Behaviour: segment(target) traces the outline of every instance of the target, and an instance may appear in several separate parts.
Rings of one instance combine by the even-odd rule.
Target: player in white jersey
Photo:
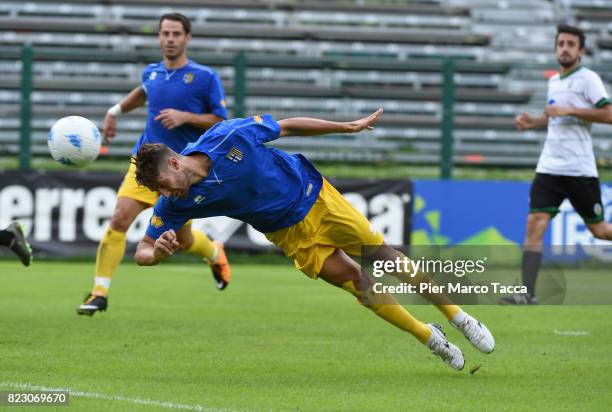
[[[516,117],[516,125],[519,130],[547,127],[547,136],[537,166],[530,193],[530,212],[528,217],[522,264],[522,279],[528,294],[518,294],[500,299],[500,304],[536,304],[535,285],[542,258],[542,240],[550,221],[559,211],[559,206],[567,197],[593,235],[599,239],[612,240],[612,224],[605,222],[597,170],[590,132],[592,123],[612,123],[612,105],[602,81],[597,73],[581,66],[581,59],[585,52],[585,35],[580,29],[567,25],[558,25],[555,41],[556,56],[560,67],[559,74],[550,78],[548,85],[547,105],[542,116],[535,117],[523,112]]]

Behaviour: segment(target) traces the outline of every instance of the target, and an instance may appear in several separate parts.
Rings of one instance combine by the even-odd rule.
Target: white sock
[[[463,310],[460,310],[460,312],[456,314],[454,318],[451,321],[451,322],[454,326],[458,326],[459,325],[466,319],[467,315]]]
[[[218,257],[219,253],[219,249],[217,245],[218,244],[214,244],[214,253],[212,259],[210,259],[211,264],[212,263],[215,263]]]
[[[95,286],[98,287],[102,287],[108,290],[110,288],[111,278],[103,277],[95,277]]]
[[[434,340],[435,336],[435,332],[433,331],[434,327],[428,324],[427,326],[431,329],[431,334],[426,343],[426,347],[427,345],[429,347],[432,341]]]

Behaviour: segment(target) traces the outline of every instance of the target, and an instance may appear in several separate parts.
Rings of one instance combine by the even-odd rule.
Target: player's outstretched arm
[[[108,110],[104,119],[103,126],[103,135],[105,143],[109,143],[116,135],[116,131],[117,117],[122,114],[130,112],[138,107],[143,106],[146,102],[146,95],[141,86],[137,86],[118,103]]]
[[[143,238],[138,244],[135,255],[136,264],[143,266],[149,266],[156,265],[167,258],[171,256],[179,250],[180,246],[176,234],[173,229],[163,233],[159,238],[155,240],[146,235]]]
[[[278,122],[281,127],[281,131],[280,136],[313,136],[334,133],[356,133],[366,129],[371,130],[375,124],[382,115],[384,109],[380,108],[369,116],[350,122],[336,122],[313,118],[290,118],[281,120]]]

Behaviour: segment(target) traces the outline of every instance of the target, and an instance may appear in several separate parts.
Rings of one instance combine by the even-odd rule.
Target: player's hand
[[[110,143],[112,139],[116,138],[116,133],[117,119],[116,117],[106,113],[103,123],[103,139],[106,144]]]
[[[165,109],[159,112],[161,113],[153,119],[156,121],[160,121],[164,127],[170,130],[182,126],[186,121],[186,113],[178,110],[172,109]]]
[[[531,129],[535,127],[535,121],[533,117],[526,113],[521,113],[516,116],[515,120],[515,124],[518,130],[526,130]]]
[[[371,130],[374,128],[373,126],[383,114],[383,109],[379,107],[379,109],[367,117],[348,123],[349,129],[351,133],[356,133],[361,131],[365,129]]]
[[[156,259],[161,260],[171,256],[179,250],[180,245],[177,239],[177,236],[174,230],[170,230],[165,232],[155,241],[154,246],[154,254]]]
[[[546,107],[544,111],[547,116],[550,117],[571,116],[572,112],[572,108],[570,107],[554,105],[550,105]]]

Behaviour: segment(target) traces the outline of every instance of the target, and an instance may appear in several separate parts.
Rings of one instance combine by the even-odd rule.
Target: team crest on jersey
[[[184,83],[188,84],[192,82],[194,78],[194,74],[191,72],[184,74],[183,79]]]
[[[243,159],[243,154],[240,150],[235,147],[232,147],[232,148],[229,152],[226,158],[236,163],[237,163]]]
[[[202,195],[198,195],[193,199],[195,204],[200,204],[205,198],[206,197]]]
[[[154,71],[150,74],[149,79],[150,80],[155,80],[157,76],[157,72]]]
[[[263,124],[263,120],[262,117],[257,115],[258,116],[254,116],[254,121],[261,124],[262,122]]]
[[[158,228],[164,225],[164,223],[162,219],[159,216],[153,215],[151,218],[150,222],[153,227]]]

